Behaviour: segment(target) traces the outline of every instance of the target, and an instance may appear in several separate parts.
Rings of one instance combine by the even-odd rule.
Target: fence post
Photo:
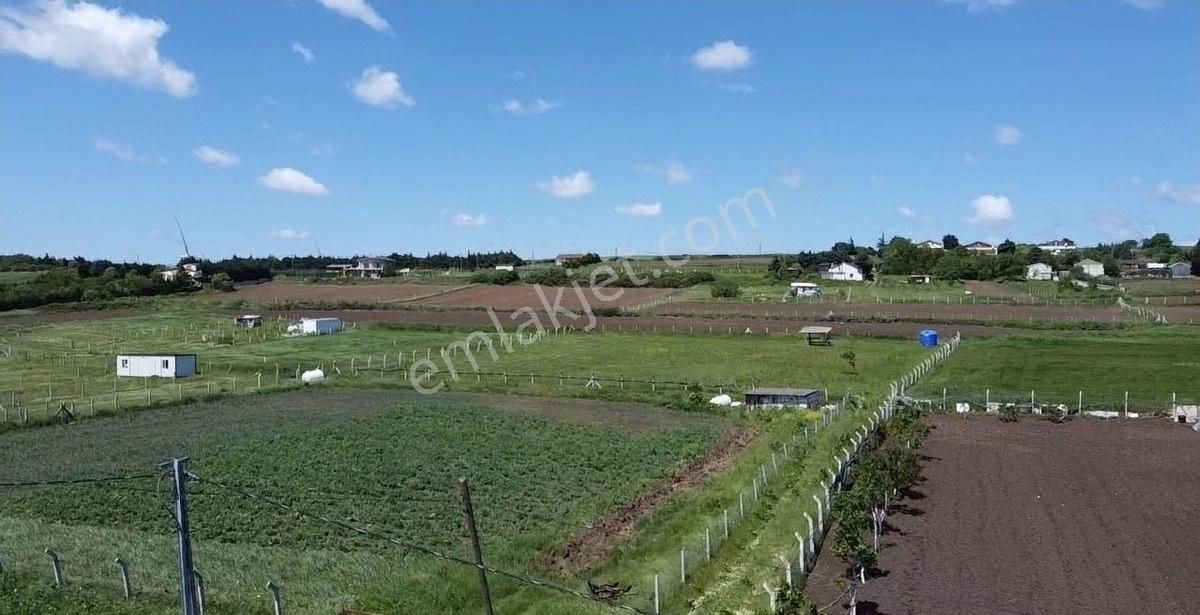
[[[193,575],[195,580],[197,615],[204,615],[206,604],[206,581],[202,574],[197,571],[193,570]]]
[[[686,548],[681,548],[680,553],[680,573],[681,583],[686,584]]]
[[[56,588],[61,588],[65,582],[62,569],[61,561],[57,553],[50,549],[46,549],[45,552],[50,559],[51,563],[54,582]]]
[[[133,593],[130,571],[127,563],[119,557],[115,559],[115,563],[119,568],[122,580],[122,587],[125,600],[131,600]]]
[[[266,587],[269,592],[270,592],[273,605],[273,611],[274,615],[283,615],[283,610],[281,592],[279,587],[273,582],[269,581]]]
[[[459,492],[463,504],[466,527],[471,546],[473,557],[477,571],[483,611],[484,615],[494,615],[487,576],[485,568],[468,484],[465,477],[458,480]]]
[[[182,615],[198,615],[196,606],[195,593],[195,583],[192,576],[194,569],[190,537],[190,529],[186,488],[186,465],[186,458],[175,458],[170,462],[174,493],[175,505],[175,517],[178,535],[178,551],[179,555],[182,611]]]
[[[654,585],[653,589],[654,595],[654,609],[653,611],[655,615],[660,615],[660,590],[659,575],[655,573],[654,578]]]

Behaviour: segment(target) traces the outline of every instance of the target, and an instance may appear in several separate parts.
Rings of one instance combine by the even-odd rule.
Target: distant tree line
[[[195,290],[195,285],[185,278],[167,282],[156,274],[154,265],[114,263],[107,261],[88,261],[80,257],[72,259],[30,259],[23,255],[2,255],[0,265],[10,271],[46,271],[43,275],[16,283],[0,285],[0,311],[35,307],[56,303],[105,300],[125,297],[150,296]]]

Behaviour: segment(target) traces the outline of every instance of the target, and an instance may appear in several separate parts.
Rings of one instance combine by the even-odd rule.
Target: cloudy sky
[[[508,249],[542,258],[564,251],[654,253],[663,237],[670,252],[686,251],[687,230],[716,252],[794,251],[822,247],[849,237],[872,244],[882,233],[925,238],[952,232],[964,240],[1114,240],[1165,231],[1194,243],[1200,226],[1200,3],[1178,0],[816,0],[801,3],[657,2],[384,2],[380,0],[281,0],[204,2],[3,0],[0,10],[0,250],[166,262],[182,252],[172,218],[177,215],[198,255],[323,253],[334,254]],[[704,217],[721,222],[718,206],[757,187],[769,195],[777,216],[752,228],[735,215],[733,234],[722,222],[714,239]]]

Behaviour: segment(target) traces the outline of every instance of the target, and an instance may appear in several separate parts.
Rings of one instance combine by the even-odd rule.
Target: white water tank
[[[730,406],[732,402],[731,396],[727,394],[720,394],[710,399],[709,403],[714,405],[723,406]]]
[[[306,384],[310,384],[323,382],[326,377],[324,371],[319,369],[304,371],[301,376],[301,380]]]

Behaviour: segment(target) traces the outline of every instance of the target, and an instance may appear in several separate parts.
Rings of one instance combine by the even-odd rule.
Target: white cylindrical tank
[[[722,406],[730,406],[732,403],[732,399],[730,395],[726,394],[721,394],[714,397],[710,400],[710,404]]]
[[[319,369],[304,371],[301,376],[301,380],[306,384],[319,383],[324,381],[326,377],[324,371]]]

